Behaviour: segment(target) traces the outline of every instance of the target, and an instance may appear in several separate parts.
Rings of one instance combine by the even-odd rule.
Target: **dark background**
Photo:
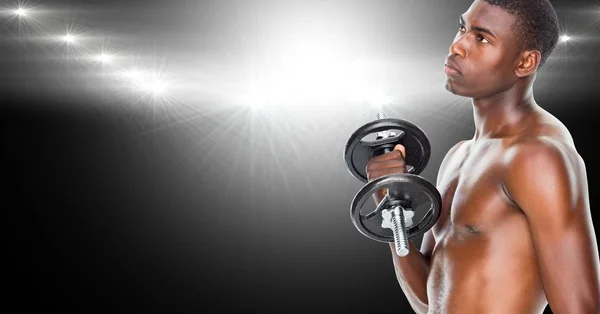
[[[349,203],[362,184],[348,174],[341,157],[344,143],[355,129],[374,118],[372,109],[361,107],[318,109],[289,108],[258,113],[203,96],[187,93],[183,102],[174,97],[158,103],[149,98],[131,98],[125,93],[117,93],[95,67],[63,57],[64,49],[40,38],[53,30],[46,27],[19,27],[5,13],[2,26],[0,76],[2,170],[7,230],[11,230],[4,240],[15,254],[8,254],[20,276],[12,291],[19,297],[19,309],[40,308],[47,312],[76,313],[117,313],[140,312],[178,313],[351,312],[412,312],[395,278],[388,246],[361,236],[350,222]],[[455,142],[472,136],[473,128],[470,101],[445,94],[440,80],[441,62],[454,35],[456,17],[467,9],[471,1],[356,1],[294,1],[318,7],[324,5],[351,11],[367,20],[361,36],[375,52],[433,65],[437,76],[412,68],[415,79],[435,81],[436,91],[411,99],[415,108],[391,107],[390,115],[400,115],[425,129],[432,143],[433,155],[423,176],[434,182],[443,155]],[[229,1],[221,6],[215,1],[97,1],[42,2],[60,21],[47,17],[39,25],[62,25],[79,21],[87,28],[110,34],[120,33],[119,42],[132,50],[136,47],[155,47],[179,69],[187,66],[177,60],[230,53],[235,56],[246,43],[234,35],[247,27],[233,24],[238,19],[263,20],[252,14],[276,4],[268,1]],[[536,100],[567,125],[587,166],[592,214],[596,221],[600,172],[596,164],[598,85],[597,81],[600,9],[597,1],[553,1],[564,24],[574,36],[582,35],[567,48],[559,46],[536,84]]]

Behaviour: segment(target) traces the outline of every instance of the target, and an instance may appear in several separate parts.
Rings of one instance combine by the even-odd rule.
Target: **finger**
[[[398,150],[401,151],[403,158],[407,157],[406,156],[406,150],[404,146],[400,144],[397,144],[394,148],[394,150]]]
[[[376,191],[373,195],[373,197],[376,203],[379,203],[386,195],[388,190],[386,188]]]
[[[400,168],[405,167],[405,161],[401,159],[390,159],[392,160],[388,160],[379,162],[375,161],[371,162],[367,165],[366,172],[369,172],[380,171],[392,168]]]
[[[372,158],[370,161],[373,162],[380,162],[392,159],[402,159],[403,157],[402,151],[400,150],[393,150],[389,152]]]
[[[368,181],[390,174],[394,174],[398,173],[398,174],[407,172],[406,171],[406,169],[403,165],[402,167],[397,167],[387,168],[383,170],[379,170],[368,173],[367,172],[367,177]]]

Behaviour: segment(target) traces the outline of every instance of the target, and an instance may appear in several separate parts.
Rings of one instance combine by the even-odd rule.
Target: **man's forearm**
[[[425,256],[415,246],[409,239],[409,254],[403,257],[398,256],[395,250],[395,243],[390,243],[393,259],[393,263],[397,279],[401,288],[414,311],[418,314],[425,314],[428,312],[427,281],[430,269],[430,260]],[[386,195],[387,190],[381,190],[372,195],[376,205],[379,204]]]
[[[426,314],[428,311],[427,284],[427,280],[430,270],[430,260],[422,254],[414,245],[411,240],[409,242],[409,254],[403,257],[398,256],[395,251],[395,244],[390,242],[390,246],[392,253],[394,267],[397,279],[411,306],[416,313],[421,314]]]

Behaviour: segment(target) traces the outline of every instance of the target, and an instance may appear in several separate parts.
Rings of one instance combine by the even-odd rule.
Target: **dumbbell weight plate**
[[[381,227],[382,219],[381,214],[381,210],[386,209],[386,206],[380,206],[374,211],[368,214],[360,213],[365,202],[372,199],[372,195],[379,190],[387,188],[390,191],[384,200],[392,201],[399,200],[408,205],[414,211],[416,220],[413,220],[413,225],[407,228],[407,237],[411,238],[422,234],[431,228],[439,218],[441,209],[441,196],[438,190],[429,181],[418,175],[404,173],[402,174],[392,174],[380,177],[368,183],[358,191],[353,200],[351,206],[351,219],[356,228],[365,236],[376,241],[390,243],[394,242],[393,233],[390,229]]]
[[[375,155],[377,148],[386,144],[392,147],[399,143],[406,148],[406,155],[405,162],[410,174],[419,174],[426,166],[429,160],[431,152],[430,143],[426,135],[419,127],[405,120],[387,118],[370,122],[356,130],[349,138],[345,146],[344,157],[346,166],[353,176],[366,183],[368,181],[366,171],[366,167],[368,163]],[[393,130],[399,135],[387,139],[377,140],[375,135],[379,132]]]

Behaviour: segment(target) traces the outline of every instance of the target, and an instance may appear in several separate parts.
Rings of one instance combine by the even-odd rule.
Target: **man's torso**
[[[503,186],[503,176],[506,170],[506,149],[517,141],[545,136],[565,145],[572,145],[572,141],[565,128],[556,120],[547,114],[538,113],[529,129],[515,136],[461,142],[454,151],[446,157],[439,172],[437,187],[442,196],[442,211],[439,219],[432,229],[436,243],[431,259],[431,270],[428,280],[429,313],[524,313],[541,313],[547,304],[542,287],[526,217],[510,199]]]

